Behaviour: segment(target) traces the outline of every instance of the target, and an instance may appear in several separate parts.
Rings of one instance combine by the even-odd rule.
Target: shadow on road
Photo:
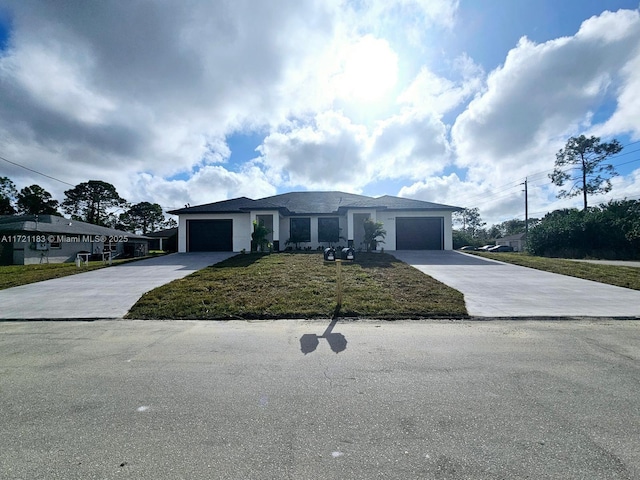
[[[305,334],[300,338],[301,350],[304,355],[315,351],[319,344],[319,339],[326,339],[332,351],[333,351],[337,354],[347,349],[347,339],[340,333],[331,333],[336,324],[338,319],[334,318],[323,334],[319,336],[315,334]]]

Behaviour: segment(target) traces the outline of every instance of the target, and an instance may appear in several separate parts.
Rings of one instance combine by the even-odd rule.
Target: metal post
[[[337,286],[336,299],[338,310],[341,306],[342,302],[342,284],[341,269],[341,265],[342,261],[339,259],[335,260],[336,264]]]

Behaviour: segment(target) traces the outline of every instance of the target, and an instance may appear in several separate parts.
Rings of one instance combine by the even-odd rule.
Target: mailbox
[[[334,248],[330,247],[324,250],[324,260],[327,261],[335,261],[336,257],[336,252]]]
[[[349,248],[343,248],[341,251],[341,258],[344,260],[349,260],[353,261],[355,258],[355,253],[353,248],[347,247]]]

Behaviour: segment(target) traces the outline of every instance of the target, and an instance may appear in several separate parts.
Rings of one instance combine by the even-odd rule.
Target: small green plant
[[[375,222],[368,217],[364,222],[364,239],[363,243],[365,244],[366,251],[369,252],[376,249],[377,245],[381,243],[385,243],[384,240],[387,232],[383,228],[383,222]]]
[[[269,242],[267,237],[271,231],[263,225],[264,224],[257,221],[253,221],[253,231],[251,235],[253,243],[255,247],[256,251],[264,252],[266,247],[268,249]]]
[[[285,245],[289,245],[293,244],[295,246],[295,250],[301,250],[300,242],[301,243],[307,241],[301,236],[297,235],[293,235],[288,239],[286,240]]]

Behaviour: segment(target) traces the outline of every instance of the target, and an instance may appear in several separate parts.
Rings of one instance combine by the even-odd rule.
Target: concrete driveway
[[[463,293],[469,315],[479,317],[640,317],[640,291],[633,290],[536,270],[453,251],[397,251],[390,254]]]
[[[173,280],[184,277],[198,270],[231,257],[234,253],[220,252],[206,253],[178,253],[101,269],[65,277],[12,288],[0,291],[0,319],[79,319],[122,318],[141,296],[146,292]]]

